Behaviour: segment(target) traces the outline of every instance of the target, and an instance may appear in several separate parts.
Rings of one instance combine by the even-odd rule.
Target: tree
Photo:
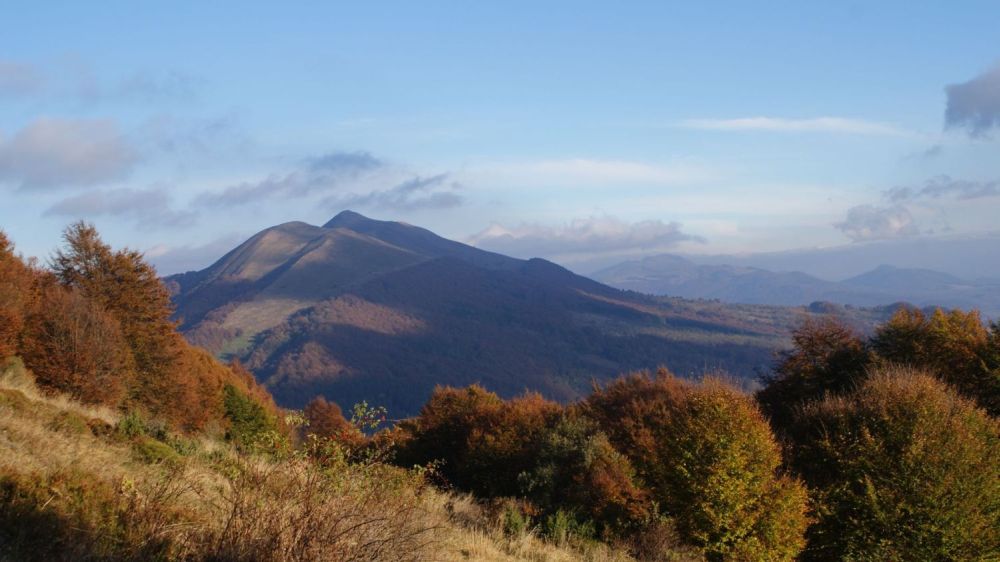
[[[604,433],[599,430],[593,422],[577,414],[566,414],[553,426],[547,429],[539,442],[532,469],[521,473],[518,478],[522,494],[540,507],[543,515],[553,516],[563,511],[579,519],[582,527],[591,522],[597,533],[607,537],[620,537],[637,531],[651,519],[651,504],[648,493],[636,485],[634,470],[628,458],[616,451]]]
[[[68,393],[75,398],[88,403],[99,403],[114,407],[120,405],[132,375],[131,357],[116,320],[102,308],[84,297],[79,291],[49,284],[43,291],[40,304],[29,317],[24,333],[21,352],[26,365],[33,371],[39,384],[49,389]]]
[[[16,354],[19,336],[24,323],[25,316],[33,305],[36,296],[32,290],[33,272],[14,252],[14,247],[4,232],[0,229],[0,359]]]
[[[930,372],[962,394],[974,400],[994,416],[1000,415],[1000,359],[996,354],[996,330],[988,330],[977,311],[949,310],[936,309],[929,316],[916,309],[905,308],[898,311],[886,324],[879,328],[870,345],[883,362],[917,366]]]
[[[763,379],[765,387],[756,393],[756,398],[775,428],[785,431],[789,429],[796,409],[807,402],[823,398],[828,393],[839,393],[851,388],[866,375],[866,370],[873,360],[865,341],[850,328],[831,318],[807,321],[793,333],[793,349],[783,353],[772,374]]]
[[[933,377],[913,370],[895,367],[879,369],[854,391],[842,396],[829,396],[819,402],[806,406],[795,422],[802,427],[791,462],[812,488],[818,519],[809,531],[805,560],[994,560],[1000,557],[1000,465],[1000,423]]]
[[[102,241],[94,226],[83,222],[78,222],[67,228],[63,235],[65,247],[57,251],[52,261],[52,269],[64,286],[77,288],[85,296],[106,309],[120,324],[123,335],[131,350],[136,368],[139,374],[139,391],[147,396],[163,390],[158,379],[166,376],[177,356],[180,340],[170,319],[172,308],[167,290],[160,281],[154,268],[144,261],[141,253],[127,249],[115,251]]]
[[[799,482],[779,473],[781,452],[762,413],[752,399],[719,379],[710,378],[698,384],[678,379],[663,369],[654,377],[644,372],[622,378],[596,390],[582,405],[583,412],[600,425],[618,451],[629,457],[664,515],[673,519],[683,540],[704,549],[709,559],[792,560],[804,544],[803,534],[807,523],[805,490]]]
[[[330,439],[346,445],[357,445],[364,441],[364,437],[359,430],[344,417],[340,408],[336,403],[327,401],[323,396],[317,396],[305,406],[303,413],[306,421],[305,433],[314,435],[322,439]]]

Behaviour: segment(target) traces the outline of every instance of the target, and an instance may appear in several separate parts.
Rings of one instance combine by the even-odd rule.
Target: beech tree
[[[596,391],[581,405],[585,414],[597,421],[618,451],[631,459],[641,479],[664,516],[672,518],[682,539],[703,549],[709,560],[793,560],[803,547],[806,524],[806,492],[801,483],[780,473],[781,452],[765,418],[751,398],[721,380],[710,378],[701,383],[685,382],[662,369],[654,378],[645,372],[623,377]]]
[[[895,367],[876,370],[859,388],[843,396],[831,396],[803,408],[795,423],[801,427],[791,461],[812,489],[817,521],[809,530],[809,544],[802,556],[807,560],[995,560],[1000,554],[1000,442],[1000,423],[931,375],[910,369]]]

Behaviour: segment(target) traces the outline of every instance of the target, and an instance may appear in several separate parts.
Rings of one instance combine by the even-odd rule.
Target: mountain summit
[[[603,380],[628,370],[666,365],[684,375],[719,367],[747,377],[767,362],[799,312],[773,309],[753,314],[753,322],[716,305],[649,297],[608,287],[541,259],[519,260],[448,240],[422,228],[398,222],[376,220],[345,210],[320,227],[300,222],[285,223],[261,231],[204,270],[168,277],[181,327],[188,339],[222,356],[242,359],[283,405],[299,406],[319,393],[347,407],[362,399],[387,405],[395,416],[413,414],[437,384],[465,385],[477,382],[508,396],[531,388],[555,399],[571,399],[588,390],[593,379]]]

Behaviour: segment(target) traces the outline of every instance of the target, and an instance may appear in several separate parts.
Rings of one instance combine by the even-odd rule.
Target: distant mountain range
[[[598,271],[592,277],[611,286],[656,295],[668,295],[686,298],[717,299],[727,302],[795,306],[821,301],[860,306],[874,306],[903,301],[922,307],[935,305],[967,309],[976,308],[991,317],[1000,317],[1000,280],[983,279],[967,280],[948,274],[924,269],[895,267],[884,265],[841,281],[828,281],[800,272],[778,272],[742,265],[699,264],[689,259],[674,255],[661,255],[623,263]]]
[[[397,416],[413,415],[437,384],[463,385],[478,382],[507,396],[530,389],[564,401],[587,391],[594,380],[604,380],[630,370],[665,365],[685,376],[720,368],[747,379],[772,362],[774,350],[786,344],[790,329],[808,315],[831,312],[829,307],[797,308],[737,305],[654,297],[612,288],[540,259],[519,260],[447,240],[421,228],[397,222],[376,221],[346,210],[321,227],[298,222],[286,223],[259,232],[204,270],[167,277],[183,332],[189,340],[221,356],[241,358],[284,406],[299,406],[320,393],[346,407],[361,400],[385,405]],[[835,311],[864,330],[887,315],[886,309],[848,310]]]

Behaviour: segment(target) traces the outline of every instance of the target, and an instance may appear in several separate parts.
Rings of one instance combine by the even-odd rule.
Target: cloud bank
[[[629,253],[641,251],[661,251],[671,248],[684,241],[704,241],[698,237],[683,233],[680,223],[652,220],[630,223],[611,217],[592,217],[583,219],[577,219],[563,226],[553,227],[536,224],[523,224],[512,229],[495,223],[485,230],[468,239],[469,244],[489,250],[521,258],[540,257],[590,256],[614,253]]]
[[[845,220],[834,225],[853,241],[857,242],[901,238],[916,235],[919,231],[912,215],[908,209],[901,205],[880,206],[870,205],[859,205],[849,209]]]

